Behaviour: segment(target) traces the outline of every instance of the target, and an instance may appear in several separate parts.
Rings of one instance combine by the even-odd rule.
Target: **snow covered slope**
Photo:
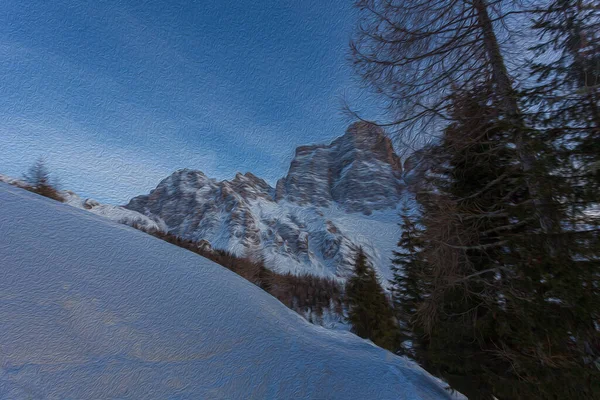
[[[104,217],[116,222],[132,226],[136,225],[147,230],[155,230],[164,231],[167,229],[165,224],[158,219],[154,220],[140,213],[120,206],[104,204],[92,199],[83,199],[73,192],[68,190],[57,191],[66,204],[78,208],[87,210],[93,213]],[[27,183],[22,180],[0,174],[0,181],[21,188],[27,188]]]
[[[137,226],[149,230],[166,231],[166,225],[159,219],[155,220],[135,211],[119,206],[107,204],[103,204],[95,200],[89,198],[84,200],[75,193],[71,191],[61,191],[60,193],[63,197],[65,203],[71,206],[89,211],[93,213],[104,217],[116,222],[133,226]]]
[[[310,324],[263,291],[231,272],[196,255],[128,227],[8,185],[0,183],[0,391],[1,399],[165,399],[169,398],[186,399],[438,399],[450,397],[436,381],[415,365],[349,333],[332,332]]]

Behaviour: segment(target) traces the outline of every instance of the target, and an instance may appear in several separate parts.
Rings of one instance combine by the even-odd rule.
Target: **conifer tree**
[[[403,126],[417,120],[419,129],[433,121],[446,121],[440,141],[427,154],[431,168],[417,198],[423,207],[423,254],[427,286],[415,316],[416,325],[426,333],[428,340],[422,363],[472,399],[529,399],[596,398],[600,397],[598,358],[600,263],[597,211],[599,195],[598,152],[599,15],[597,6],[590,0],[552,0],[546,9],[532,10],[510,1],[451,1],[411,0],[405,1],[361,0],[357,2],[365,17],[353,47],[355,63],[364,79],[387,98],[394,124]],[[534,72],[540,85],[524,93],[517,91],[505,63],[502,42],[507,19],[516,14],[535,16],[535,28],[541,32]]]
[[[426,274],[422,270],[425,266],[421,255],[423,245],[421,235],[422,233],[415,220],[415,216],[406,205],[402,210],[401,237],[398,243],[398,250],[394,251],[394,256],[391,269],[393,273],[393,278],[390,282],[394,309],[399,329],[399,336],[398,353],[407,355],[415,359],[419,359],[419,348],[424,346],[422,332],[418,332],[417,327],[413,322],[418,308],[422,301],[425,289]]]
[[[598,376],[586,351],[597,332],[594,323],[597,318],[597,270],[590,266],[598,257],[576,249],[581,248],[571,234],[555,228],[550,232],[540,229],[524,179],[524,174],[515,161],[519,158],[505,137],[511,134],[490,104],[485,86],[454,96],[454,123],[448,127],[435,155],[436,161],[427,195],[422,196],[424,233],[422,238],[428,243],[426,255],[432,285],[419,308],[418,318],[429,339],[423,363],[470,398],[480,399],[505,398],[517,399],[592,398],[598,393]],[[555,174],[551,175],[553,165],[543,156],[536,166],[536,174],[547,174],[549,183],[559,182]],[[564,221],[560,199],[552,198],[553,202],[545,204],[555,220]],[[548,252],[548,242],[557,245],[554,252]]]
[[[570,396],[600,398],[599,370],[600,360],[600,259],[600,217],[594,210],[598,209],[600,200],[600,98],[600,9],[592,1],[554,0],[546,8],[540,11],[533,28],[539,35],[539,44],[533,47],[537,58],[532,64],[531,73],[538,83],[525,94],[535,110],[530,117],[539,132],[538,141],[544,143],[538,146],[541,161],[552,170],[546,177],[552,183],[551,192],[556,204],[561,227],[554,240],[558,249],[552,258],[539,257],[542,270],[544,308],[557,316],[548,335],[560,350],[554,350],[554,365],[569,372],[555,379],[558,387],[563,382],[565,387],[574,388],[576,384],[581,389],[568,392]]]
[[[34,163],[28,170],[28,171],[24,176],[25,181],[34,188],[37,188],[45,186],[50,186],[50,174],[47,167],[44,159],[40,157]]]
[[[539,17],[535,20],[534,29],[539,35],[540,42],[532,48],[536,56],[531,69],[531,75],[537,79],[537,84],[527,92],[529,101],[536,108],[532,120],[543,134],[540,139],[553,144],[547,157],[555,166],[556,171],[564,183],[562,188],[563,202],[570,202],[570,214],[584,210],[592,205],[597,204],[600,191],[600,9],[590,1],[574,0],[554,0],[546,9],[540,10]]]
[[[387,297],[378,280],[375,271],[369,263],[362,249],[359,249],[356,257],[353,274],[346,286],[346,295],[348,307],[348,320],[352,326],[352,332],[361,337],[369,339],[379,346],[394,351],[396,344],[396,327],[393,318],[393,312]]]
[[[428,340],[422,359],[423,366],[444,378],[456,389],[473,399],[491,399],[495,392],[493,376],[510,369],[510,365],[493,356],[494,344],[501,340],[497,317],[501,310],[500,288],[505,266],[501,264],[506,252],[504,234],[517,230],[519,225],[514,226],[509,222],[510,204],[517,205],[522,202],[522,183],[519,169],[513,165],[517,156],[507,143],[511,129],[505,129],[494,107],[489,104],[489,86],[479,85],[470,90],[453,95],[452,117],[455,122],[446,129],[441,142],[429,151],[434,164],[419,198],[423,207],[423,240],[426,244],[423,258],[427,260],[426,279],[429,283],[417,316],[417,326],[425,332]]]

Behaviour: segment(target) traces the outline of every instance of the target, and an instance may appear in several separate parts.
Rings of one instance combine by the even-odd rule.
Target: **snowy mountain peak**
[[[179,188],[183,190],[195,190],[215,183],[215,180],[207,177],[203,172],[197,170],[185,169],[181,169],[176,171],[168,177],[159,183],[158,187],[166,187]]]
[[[261,197],[267,199],[272,200],[274,192],[274,190],[267,182],[260,178],[249,172],[244,173],[246,174],[237,173],[232,181],[224,181],[224,183],[228,183],[232,189],[246,199],[253,199]]]
[[[276,189],[276,197],[278,201],[283,199],[300,204],[310,204],[318,206],[326,206],[334,202],[347,211],[369,214],[373,211],[396,207],[402,193],[401,175],[402,171],[401,161],[394,151],[391,141],[380,127],[364,122],[358,122],[351,125],[343,136],[336,139],[329,145],[315,145],[298,147],[287,176],[278,181]]]
[[[357,153],[358,157],[365,155],[376,159],[391,166],[396,171],[401,172],[402,170],[400,159],[395,152],[390,138],[386,136],[385,132],[381,127],[365,122],[360,121],[352,124],[347,130],[345,135],[335,141],[343,142],[352,141],[352,145],[361,152]]]
[[[186,169],[178,170],[162,181],[149,194],[133,198],[126,207],[164,224],[170,233],[192,240],[207,240],[213,248],[227,250],[238,256],[259,257],[268,267],[281,272],[307,273],[340,278],[345,278],[351,273],[354,255],[359,247],[363,247],[378,270],[383,280],[390,277],[388,267],[391,250],[399,236],[395,209],[404,194],[400,179],[402,167],[390,141],[381,128],[364,122],[359,122],[350,126],[345,134],[328,145],[299,146],[286,177],[280,180],[275,189],[262,179],[248,172],[236,174],[231,180],[216,181],[199,171]]]

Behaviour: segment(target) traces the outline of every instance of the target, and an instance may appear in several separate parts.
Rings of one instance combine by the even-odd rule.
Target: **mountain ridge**
[[[279,272],[306,273],[344,279],[351,273],[354,256],[360,247],[364,249],[384,282],[390,277],[388,263],[396,240],[399,236],[397,208],[402,201],[410,201],[410,195],[404,189],[401,160],[394,150],[392,143],[381,128],[364,122],[351,124],[344,134],[330,143],[298,147],[286,176],[280,179],[274,188],[265,181],[250,172],[236,174],[232,179],[218,181],[197,170],[179,169],[163,180],[148,194],[134,197],[124,207],[142,214],[155,221],[169,232],[190,240],[207,240],[213,247],[229,251],[236,255],[261,259],[266,266]],[[359,235],[356,231],[377,223],[380,229],[367,235]]]

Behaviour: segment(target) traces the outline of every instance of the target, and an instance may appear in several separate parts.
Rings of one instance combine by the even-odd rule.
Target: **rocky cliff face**
[[[360,246],[364,248],[383,278],[389,278],[388,264],[391,252],[399,235],[395,209],[404,194],[401,179],[402,167],[390,141],[380,128],[362,122],[351,125],[346,134],[327,145],[305,146],[298,148],[287,175],[278,182],[275,189],[252,173],[238,174],[231,180],[217,181],[198,171],[185,169],[177,171],[165,179],[147,195],[139,196],[131,200],[126,208],[139,212],[166,226],[169,232],[192,240],[206,240],[215,248],[226,249],[239,256],[259,257],[271,268],[282,272],[307,273],[344,278],[351,272],[354,255]]]
[[[136,210],[146,215],[157,217],[167,225],[169,232],[179,236],[196,240],[211,238],[212,247],[230,248],[230,241],[234,240],[247,251],[255,251],[260,244],[260,233],[257,227],[257,221],[248,205],[250,201],[260,199],[271,201],[273,189],[264,181],[249,173],[245,175],[237,174],[233,180],[219,182],[198,171],[184,169],[177,171],[159,183],[156,189],[152,190],[149,195],[139,196],[132,199],[126,207],[132,210]]]
[[[278,181],[276,189],[276,200],[286,199],[297,204],[310,204],[320,206],[326,206],[335,201],[347,211],[369,214],[373,211],[393,207],[397,204],[402,193],[401,177],[402,169],[400,160],[394,151],[391,141],[379,127],[363,122],[359,122],[350,126],[345,134],[328,145],[304,146],[297,148],[295,157],[291,164],[287,176]]]

